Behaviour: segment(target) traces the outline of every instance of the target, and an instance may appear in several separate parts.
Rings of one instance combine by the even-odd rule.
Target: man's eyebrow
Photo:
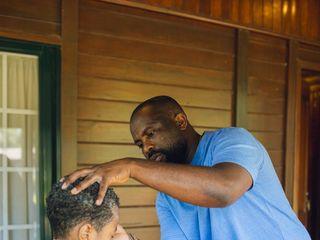
[[[152,126],[149,126],[147,127],[143,130],[142,135],[143,137],[145,135],[147,131],[153,128]]]

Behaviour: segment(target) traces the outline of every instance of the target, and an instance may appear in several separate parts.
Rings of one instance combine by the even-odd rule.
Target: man
[[[68,189],[62,191],[61,187],[62,183],[58,183],[53,186],[52,189],[47,198],[47,214],[51,227],[53,235],[53,239],[58,240],[108,240],[112,239],[121,240],[132,240],[136,239],[131,234],[127,234],[119,224],[119,212],[118,214],[119,200],[113,189],[108,189],[100,206],[96,206],[95,202],[99,189],[99,184],[95,183],[77,195],[72,195],[69,190],[78,185],[83,179],[79,179],[75,183],[70,185]]]
[[[237,128],[228,128],[210,132],[205,132],[201,137],[189,123],[186,115],[180,105],[172,98],[165,96],[158,96],[141,103],[133,112],[130,121],[130,128],[135,144],[140,148],[148,161],[140,159],[126,158],[99,165],[92,168],[79,170],[64,179],[63,189],[78,178],[86,176],[85,180],[77,187],[73,189],[71,193],[76,194],[95,182],[101,182],[99,196],[96,202],[99,206],[105,193],[110,185],[126,181],[131,177],[159,191],[156,207],[161,229],[161,240],[208,240],[213,239],[223,240],[242,239],[246,240],[277,239],[299,240],[310,239],[309,235],[292,210],[286,198],[266,150],[250,133],[243,129]]]

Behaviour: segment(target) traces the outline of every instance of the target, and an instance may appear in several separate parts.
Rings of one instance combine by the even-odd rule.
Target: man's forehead
[[[130,125],[130,129],[133,136],[136,135],[140,136],[146,129],[157,125],[162,123],[166,117],[166,113],[164,113],[155,109],[145,108],[147,109],[141,109],[141,111],[137,112],[136,113],[131,120]]]
[[[130,124],[131,130],[135,131],[142,131],[146,128],[148,128],[148,127],[159,123],[162,122],[161,117],[159,117],[159,114],[155,113],[143,113],[136,115],[132,120]]]
[[[142,113],[149,113],[162,110],[162,107],[158,105],[146,105],[139,109],[138,114],[139,112]]]
[[[168,117],[174,115],[174,111],[168,106],[166,105],[160,105],[156,104],[158,105],[147,105],[141,108],[136,112],[134,114],[133,118],[137,118],[135,117],[142,118],[159,118]]]
[[[160,115],[163,115],[164,113],[161,108],[157,108],[153,106],[145,106],[135,113],[132,119],[133,121],[137,120],[141,121],[142,120],[146,120],[153,119]]]

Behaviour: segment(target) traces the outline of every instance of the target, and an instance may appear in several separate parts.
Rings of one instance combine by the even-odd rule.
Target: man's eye
[[[154,131],[150,131],[147,135],[149,138],[154,136]]]

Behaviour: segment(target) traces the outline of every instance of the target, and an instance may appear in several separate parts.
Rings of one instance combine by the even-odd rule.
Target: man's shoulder
[[[224,136],[241,135],[251,135],[249,131],[243,128],[235,127],[225,127],[227,128],[222,128],[210,131],[206,131],[205,130],[204,135],[211,136],[223,137]]]
[[[208,144],[213,147],[227,147],[231,145],[235,145],[239,144],[257,146],[257,144],[258,140],[247,130],[243,128],[234,127],[230,127],[228,128],[223,128],[212,131],[205,132],[203,136],[203,144],[207,145]]]

